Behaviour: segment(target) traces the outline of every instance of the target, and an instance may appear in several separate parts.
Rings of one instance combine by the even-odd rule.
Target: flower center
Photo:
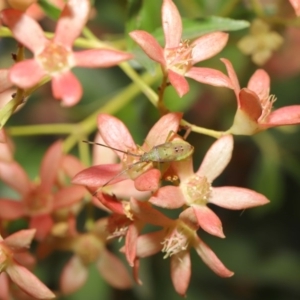
[[[189,245],[189,239],[190,233],[187,227],[182,225],[183,224],[176,224],[178,225],[170,230],[170,231],[168,235],[167,235],[162,243],[163,245],[162,252],[165,252],[164,258],[170,257],[175,254],[177,254],[183,251],[187,250],[187,249]]]
[[[98,239],[95,235],[91,234],[85,234],[80,237],[80,238],[77,245],[76,250],[77,255],[79,256],[85,265],[87,265],[96,261],[104,247],[103,242]]]
[[[211,184],[210,184],[205,176],[201,176],[195,175],[191,177],[190,177],[187,182],[185,182],[183,187],[184,191],[184,194],[186,197],[188,204],[192,205],[193,204],[198,204],[202,205],[207,203],[211,193],[212,187],[211,189]]]
[[[53,205],[53,197],[51,194],[47,194],[42,192],[37,188],[32,191],[26,198],[24,202],[29,215],[33,216],[38,215],[49,213],[52,211]]]
[[[60,45],[53,42],[49,42],[49,43],[44,49],[37,57],[38,60],[42,66],[45,71],[52,75],[54,75],[70,69],[73,65],[72,60],[72,52],[68,50],[63,46]]]
[[[262,113],[258,120],[259,123],[262,123],[266,121],[268,117],[271,112],[273,105],[273,104],[276,100],[276,99],[275,95],[269,95],[269,96],[262,99],[260,99],[262,109]]]
[[[183,75],[191,68],[192,64],[192,48],[189,44],[189,41],[186,40],[182,42],[181,41],[178,47],[173,48],[165,49],[164,53],[167,66],[167,69],[170,69],[177,73]]]
[[[107,227],[107,231],[109,234],[107,238],[107,239],[118,238],[122,239],[123,236],[125,236],[128,230],[129,226],[132,222],[124,215],[113,214],[109,217]]]

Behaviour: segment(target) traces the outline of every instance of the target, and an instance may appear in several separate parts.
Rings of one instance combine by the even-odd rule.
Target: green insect
[[[105,147],[125,154],[134,157],[139,157],[139,160],[135,162],[130,164],[127,168],[123,170],[108,181],[100,188],[102,188],[109,184],[113,180],[117,177],[130,170],[135,166],[142,164],[146,165],[148,163],[167,163],[185,160],[191,156],[194,151],[194,147],[184,140],[180,139],[176,139],[174,140],[165,142],[165,143],[154,146],[151,150],[142,154],[138,154],[127,151],[125,151],[103,144],[94,142],[86,141],[82,141],[89,144],[93,144]],[[98,190],[94,193],[95,195]]]

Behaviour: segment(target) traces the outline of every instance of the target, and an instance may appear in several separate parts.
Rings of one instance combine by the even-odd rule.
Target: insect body
[[[186,159],[192,155],[194,151],[194,147],[187,142],[181,139],[176,139],[174,140],[157,145],[147,152],[140,154],[133,153],[114,148],[104,144],[87,141],[82,141],[86,143],[99,145],[134,157],[139,157],[139,160],[130,164],[124,170],[117,174],[102,186],[102,188],[109,184],[111,182],[117,177],[130,170],[137,165],[141,164],[141,168],[135,169],[137,176],[132,177],[137,177],[150,168],[143,168],[151,163],[168,163],[176,161],[180,161]],[[98,190],[94,193],[96,194]]]

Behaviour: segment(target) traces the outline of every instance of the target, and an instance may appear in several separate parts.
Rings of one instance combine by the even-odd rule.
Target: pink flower
[[[62,208],[66,208],[75,203],[79,202],[87,191],[81,186],[62,186],[57,182],[58,178],[58,172],[63,169],[61,166],[63,161],[62,144],[59,140],[49,148],[42,161],[40,171],[40,182],[31,182],[27,175],[20,165],[16,162],[0,163],[0,177],[5,183],[18,192],[22,196],[20,201],[4,198],[0,199],[0,218],[4,220],[14,220],[23,217],[28,217],[30,220],[29,228],[36,228],[36,238],[40,240],[44,239],[50,232],[54,224],[54,220],[52,218],[52,214],[56,211]]]
[[[207,205],[209,203],[215,204],[222,207],[230,209],[244,209],[265,204],[269,202],[267,198],[260,194],[248,189],[235,187],[212,187],[212,183],[215,178],[220,175],[230,161],[233,148],[233,139],[231,135],[227,135],[222,137],[211,146],[197,172],[194,173],[191,160],[178,163],[174,166],[180,179],[180,184],[178,187],[174,186],[166,186],[159,189],[149,201],[155,205],[166,208],[173,209],[181,207],[184,205],[190,207],[181,213],[180,218],[188,223],[195,223],[209,233],[220,237],[224,237],[221,221],[217,216]]]
[[[299,17],[300,15],[300,0],[289,0],[291,5],[292,5],[294,9],[297,16]]]
[[[184,296],[188,287],[191,275],[191,268],[190,249],[194,248],[205,264],[210,268],[218,275],[222,277],[229,277],[233,275],[233,273],[225,267],[212,250],[198,237],[197,233],[198,227],[192,227],[184,221],[179,219],[175,220],[171,220],[165,216],[161,217],[159,212],[153,214],[149,214],[147,209],[143,209],[143,206],[132,206],[132,211],[141,219],[155,225],[162,226],[162,230],[146,234],[139,237],[137,241],[137,257],[143,258],[154,254],[160,251],[165,252],[165,257],[170,257],[171,261],[171,276],[174,287],[177,293]]]
[[[11,9],[7,9],[2,12],[2,20],[12,31],[15,38],[21,43],[34,53],[34,58],[22,61],[15,64],[10,70],[9,76],[11,81],[19,87],[26,89],[32,87],[40,82],[44,77],[48,76],[52,77],[52,89],[54,97],[58,99],[62,99],[64,105],[69,106],[76,104],[80,99],[82,95],[82,88],[78,80],[70,71],[72,67],[77,66],[93,68],[98,67],[111,67],[123,61],[130,59],[133,55],[118,51],[103,49],[95,49],[76,52],[72,52],[72,45],[74,41],[80,34],[82,29],[87,21],[90,8],[90,1],[86,0],[79,1],[75,0],[70,0],[65,6],[58,21],[54,37],[50,40],[45,37],[42,29],[37,22],[19,11]]]
[[[222,60],[226,66],[228,74],[234,88],[238,104],[237,110],[232,127],[226,132],[228,133],[240,135],[251,135],[263,130],[273,127],[287,125],[300,124],[300,105],[295,105],[283,107],[272,112],[273,104],[276,99],[274,95],[270,95],[270,79],[268,74],[262,69],[258,69],[249,80],[247,88],[240,89],[238,79],[231,63],[226,59],[222,59]]]
[[[39,299],[51,299],[55,298],[55,295],[34,275],[27,269],[19,264],[17,256],[21,253],[26,252],[35,234],[35,228],[30,230],[22,230],[15,233],[4,239],[0,235],[0,272],[5,272],[15,284],[32,297]],[[3,296],[8,296],[8,289],[2,283],[8,283],[1,273],[1,278],[2,288],[0,292]]]
[[[72,183],[79,184],[89,187],[93,192],[107,183],[112,184],[129,178],[134,180],[135,188],[140,191],[151,191],[155,190],[159,187],[160,171],[153,168],[153,162],[147,162],[139,163],[133,166],[132,164],[139,162],[139,158],[116,151],[121,161],[121,164],[109,164],[94,166],[82,171],[73,178]],[[154,146],[165,143],[171,131],[177,132],[181,118],[181,114],[177,113],[169,113],[161,118],[152,128],[148,134],[142,146],[137,146],[134,142],[127,128],[121,121],[114,117],[106,114],[100,114],[98,117],[98,129],[105,143],[111,147],[135,154],[140,155],[151,150]]]
[[[79,234],[75,237],[69,240],[67,244],[69,247],[75,254],[65,266],[62,272],[60,280],[61,290],[64,294],[69,294],[74,292],[82,286],[83,286],[88,276],[88,266],[92,263],[96,263],[96,266],[99,272],[106,281],[115,288],[124,289],[130,288],[132,284],[131,280],[126,269],[118,258],[106,249],[105,245],[107,236],[106,231],[107,219],[100,219],[95,223],[93,228],[89,233]]]
[[[200,82],[217,86],[232,87],[228,79],[224,74],[217,70],[206,68],[193,67],[194,64],[212,57],[221,51],[227,43],[228,37],[228,33],[218,32],[207,34],[197,39],[189,45],[189,41],[181,41],[182,33],[182,24],[180,15],[177,8],[172,0],[164,0],[162,7],[162,22],[165,39],[165,46],[163,49],[151,34],[145,31],[137,30],[130,33],[131,38],[140,46],[151,59],[161,64],[162,69],[164,74],[167,75],[169,80],[176,90],[180,97],[186,94],[189,90],[189,86],[187,80],[183,77],[188,77]]]

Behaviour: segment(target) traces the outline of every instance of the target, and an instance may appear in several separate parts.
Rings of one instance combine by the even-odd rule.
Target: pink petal
[[[5,163],[9,163],[13,162],[13,158],[14,146],[11,139],[9,138],[4,130],[5,129],[0,129],[0,164],[1,162]],[[0,174],[0,179],[1,177],[1,175]],[[1,166],[0,169],[1,170]],[[1,173],[1,171],[0,172]]]
[[[103,251],[100,258],[97,263],[97,268],[104,279],[112,286],[119,289],[128,289],[133,286],[132,285],[132,281],[126,269],[123,264],[119,259],[119,258],[114,255],[111,253],[105,250],[106,251]]]
[[[92,50],[87,50],[74,53],[75,65],[77,66],[91,68],[106,68],[114,66],[124,61],[129,60],[133,58],[133,55],[131,54],[119,51],[106,49],[90,49]]]
[[[201,228],[210,234],[213,235],[217,236],[221,238],[225,238],[225,236],[223,232],[222,224],[219,218],[211,209],[206,206],[202,205],[192,205],[193,209],[199,224]]]
[[[147,257],[157,253],[162,250],[162,244],[161,244],[166,234],[164,230],[160,230],[160,231],[153,232],[139,236],[137,244],[137,257],[144,258],[142,257]]]
[[[137,239],[141,228],[139,227],[141,226],[137,226],[137,222],[135,222],[130,225],[129,224],[128,230],[126,235],[125,246],[125,252],[126,258],[129,264],[129,266],[133,267],[136,257],[136,251]]]
[[[162,144],[166,142],[167,142],[167,138],[173,137],[172,132],[177,133],[182,116],[182,113],[168,113],[160,118],[152,127],[147,136],[144,143],[143,148],[148,148],[148,150],[151,150],[154,146]]]
[[[83,264],[81,260],[78,256],[74,255],[63,268],[60,279],[60,288],[63,294],[70,294],[74,292],[84,285],[87,279],[88,275],[88,271],[87,267]]]
[[[215,86],[222,87],[233,88],[231,81],[228,77],[221,72],[217,70],[208,68],[204,68],[192,67],[186,74],[185,72],[185,77],[188,77],[193,79],[199,82],[212,85]]]
[[[36,229],[35,239],[39,241],[41,241],[45,239],[50,232],[52,228],[54,223],[52,219],[51,215],[49,215],[43,214],[45,215],[40,215],[32,217],[31,217],[30,221],[29,228],[33,228]]]
[[[74,0],[69,0],[66,4],[60,16],[56,27],[54,39],[53,39],[55,43],[63,45],[70,49],[72,46],[74,41],[80,34],[87,21],[89,16],[90,6],[90,0],[80,0],[82,1]]]
[[[65,106],[72,106],[78,103],[81,98],[83,93],[81,84],[80,83],[73,73],[69,71],[64,72],[59,74],[56,74],[52,79],[52,88],[53,96],[57,99],[62,99],[64,107]]]
[[[288,106],[280,108],[271,113],[267,121],[267,125],[269,126],[288,125],[299,124],[300,122],[300,105],[294,105],[292,106]]]
[[[120,215],[124,215],[124,208],[122,202],[117,200],[114,196],[111,196],[104,193],[98,193],[97,196],[98,202],[99,202],[105,206],[107,208],[113,212]],[[96,198],[95,196],[94,198]]]
[[[150,199],[149,202],[159,207],[171,209],[174,209],[182,207],[185,203],[186,202],[184,196],[179,188],[174,186],[163,186],[165,187],[161,187]]]
[[[191,274],[191,262],[190,255],[188,251],[181,251],[181,252],[171,257],[171,276],[174,287],[177,293],[182,296],[185,297],[186,292],[189,285]]]
[[[157,62],[163,66],[165,65],[165,61],[162,47],[159,44],[156,40],[152,35],[145,31],[140,30],[136,30],[129,33],[130,36],[142,49],[151,59]]]
[[[5,24],[12,30],[14,36],[18,41],[29,49],[35,54],[39,54],[43,50],[45,46],[48,41],[45,37],[42,29],[38,23],[27,15],[18,10],[12,9],[7,9],[2,11],[2,19]],[[32,73],[28,70],[28,74],[31,75],[27,77],[31,77]]]
[[[162,213],[156,209],[150,204],[146,202],[139,201],[133,198],[131,198],[130,203],[130,208],[134,215],[141,220],[146,223],[152,224],[153,225],[165,227],[163,226],[169,226],[171,222],[174,222]]]
[[[215,33],[210,33],[203,36],[202,36],[194,41],[191,45],[192,49],[192,57],[193,59],[192,64],[195,64],[201,61],[205,60],[214,56],[222,50],[225,46],[228,40],[228,34],[223,32],[213,32]]]
[[[1,69],[0,72],[0,93],[4,91],[12,86],[12,82],[10,81],[8,76],[9,72],[9,70],[7,69]]]
[[[300,0],[289,0],[291,5],[292,5],[294,9],[297,16],[299,17],[300,15]]]
[[[24,216],[25,216],[24,206],[22,202],[8,199],[7,200],[2,198],[0,201],[0,207],[1,205],[0,214],[0,218],[4,220],[16,220]]]
[[[127,128],[122,121],[110,115],[106,114],[99,114],[97,119],[98,129],[102,137],[106,144],[117,149],[122,150],[126,152],[129,149],[136,149],[136,146]],[[119,152],[115,152],[122,160],[123,154]]]
[[[18,263],[16,263],[9,265],[6,269],[6,271],[13,282],[17,285],[25,292],[29,294],[29,295],[38,299],[51,299],[55,298],[55,296],[37,277],[28,270],[22,266],[17,264]]]
[[[123,166],[120,164],[110,164],[108,165],[104,165],[94,166],[86,169],[77,174],[72,180],[72,183],[75,184],[87,186],[91,188],[98,188],[110,181],[109,184],[112,184],[126,179],[126,177],[121,175],[122,169],[123,171]]]
[[[13,189],[20,193],[22,196],[26,196],[29,192],[31,189],[31,183],[27,175],[24,170],[19,164],[15,162],[10,162],[6,163],[1,161],[0,166],[0,177],[2,181],[3,181]]]
[[[237,98],[238,99],[240,88],[239,82],[237,76],[233,67],[230,61],[224,58],[222,58],[221,61],[225,64],[227,71],[228,74],[231,81],[231,83]]]
[[[159,170],[155,169],[151,169],[147,171],[139,176],[134,180],[135,188],[140,191],[155,191],[159,188],[160,184],[160,180],[161,174]]]
[[[187,159],[172,162],[171,167],[178,176],[181,182],[183,182],[187,180],[189,180],[190,177],[194,175],[194,169],[192,157],[185,158]]]
[[[170,82],[180,97],[184,96],[189,90],[189,86],[187,80],[181,75],[177,73],[176,73],[169,69],[168,72],[168,78]]]
[[[46,74],[44,70],[36,60],[32,59],[30,59],[19,62],[12,66],[9,73],[9,77],[12,82],[19,87],[25,89],[32,87],[40,82]]]
[[[247,88],[257,94],[258,98],[263,99],[264,99],[268,98],[270,90],[270,78],[267,72],[262,69],[259,69],[255,71],[255,72],[251,77],[248,83]]]
[[[251,120],[256,121],[258,120],[262,113],[262,107],[260,101],[260,100],[256,94],[250,90],[246,88],[244,88],[240,91],[239,96],[239,109],[243,110],[248,116]]]
[[[165,48],[174,48],[178,47],[179,44],[181,39],[182,33],[182,26],[181,17],[177,8],[173,1],[169,0],[165,0],[163,1],[162,10],[162,23],[165,39]]]
[[[233,276],[234,273],[227,269],[210,248],[198,237],[196,237],[194,242],[193,245],[198,254],[202,259],[204,263],[218,275],[218,276],[223,277],[229,277]]]
[[[106,164],[115,163],[117,160],[117,156],[114,151],[108,148],[98,145],[95,144],[93,147],[93,165]],[[97,143],[104,144],[106,145],[100,133],[98,132],[96,135],[94,142]]]
[[[6,300],[10,299],[10,294],[9,289],[10,283],[7,274],[5,272],[1,272],[0,275],[0,299]]]
[[[44,191],[42,192],[48,193],[51,191],[55,181],[58,175],[58,173],[61,161],[63,156],[62,141],[59,140],[50,146],[46,152],[42,160],[40,169],[40,173],[41,183],[40,188]]]
[[[236,187],[216,187],[218,188],[213,188],[211,196],[208,203],[212,203],[224,208],[237,210],[244,209],[267,204],[269,201],[264,195],[248,189]]]
[[[70,187],[65,187],[60,189],[55,195],[53,200],[54,204],[53,210],[54,209],[55,210],[73,205],[73,204],[78,203],[83,200],[84,195],[88,192],[87,191],[84,187],[80,186],[68,186]]]
[[[63,169],[67,176],[72,177],[74,176],[85,168],[85,167],[81,161],[76,157],[72,155],[64,155],[61,161],[61,168]]]
[[[205,176],[211,183],[215,178],[219,176],[228,164],[231,159],[233,148],[234,141],[232,135],[225,135],[217,140],[209,149],[205,156],[199,169],[197,172],[197,176]]]
[[[16,252],[24,250],[28,248],[29,248],[30,245],[33,239],[36,232],[36,230],[34,229],[29,229],[25,230],[21,230],[7,237],[4,241],[5,245],[9,247],[12,251]]]

